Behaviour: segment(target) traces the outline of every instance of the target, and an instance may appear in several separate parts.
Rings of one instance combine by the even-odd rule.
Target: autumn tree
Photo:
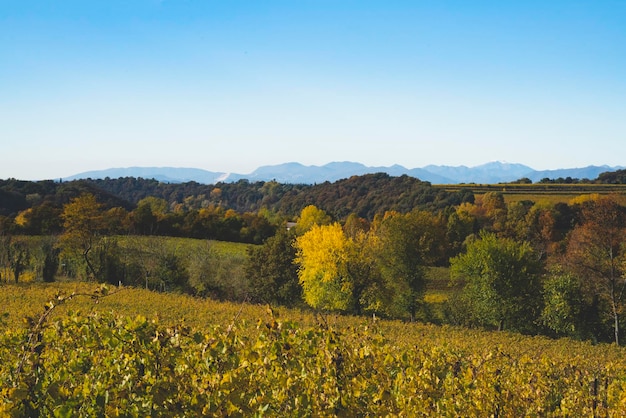
[[[375,246],[372,240],[372,235],[360,232],[353,237],[347,235],[340,224],[335,223],[328,225],[315,225],[303,235],[298,237],[295,242],[296,254],[295,260],[298,265],[298,276],[305,302],[316,309],[340,311],[360,314],[366,312],[386,313],[390,299],[390,289],[385,287],[376,260]]]
[[[351,256],[353,244],[352,240],[346,237],[340,224],[334,223],[330,225],[314,225],[303,235],[297,238],[295,244],[296,252],[296,261],[299,265],[298,276],[303,289],[303,296],[306,303],[316,309],[335,311],[349,311],[353,301],[353,281],[349,274],[348,264]]]
[[[297,238],[295,243],[299,282],[302,286],[304,301],[315,309],[332,310],[360,314],[365,312],[384,313],[389,314],[389,307],[393,301],[395,287],[385,286],[376,257],[377,240],[374,235],[357,231],[355,236],[348,236],[337,222],[330,225],[315,225],[303,235]]]
[[[324,211],[320,209],[313,205],[309,205],[304,208],[301,212],[295,229],[297,234],[300,235],[304,234],[314,226],[317,225],[329,225],[332,221],[331,217]]]
[[[337,223],[329,225],[315,225],[303,235],[297,238],[295,245],[297,250],[296,260],[299,265],[298,273],[305,301],[314,308],[357,313],[372,312],[392,317],[414,317],[424,290],[424,265],[434,265],[445,253],[445,222],[428,212],[415,211],[407,214],[390,212],[374,221],[369,231],[364,229],[365,225],[355,217],[344,229]]]
[[[626,219],[625,210],[613,199],[609,197],[599,197],[582,203],[581,214],[582,222],[573,229],[568,240],[565,263],[570,269],[584,278],[583,283],[585,291],[592,295],[597,295],[608,307],[609,314],[612,320],[615,344],[620,345],[620,319],[624,309],[624,294],[626,290],[626,249],[624,245],[626,238]]]
[[[484,194],[480,200],[481,205],[485,215],[489,222],[489,229],[497,232],[504,231],[507,217],[507,206],[504,200],[503,194],[499,192],[488,192]]]
[[[446,227],[446,237],[450,247],[450,251],[453,256],[461,252],[464,243],[466,239],[477,231],[478,227],[478,222],[473,213],[474,204],[465,202],[457,207],[449,214]]]
[[[529,221],[533,218],[529,217],[529,213],[534,204],[532,201],[524,200],[526,201],[520,201],[512,202],[507,205],[506,216],[506,221],[505,221],[500,235],[514,239],[521,240],[526,240],[529,229]]]
[[[20,227],[21,232],[27,234],[40,234],[44,235],[51,234],[55,234],[61,232],[62,228],[62,221],[60,217],[61,211],[60,209],[49,202],[44,202],[43,204],[34,206],[19,213],[15,220],[16,224]]]
[[[346,219],[343,225],[344,232],[350,237],[355,238],[360,234],[368,231],[370,226],[368,221],[365,219],[360,217],[355,213],[351,213]]]
[[[65,251],[79,253],[84,261],[89,275],[95,279],[98,275],[91,256],[91,252],[98,243],[101,238],[101,234],[104,227],[104,222],[102,206],[92,194],[84,194],[71,200],[68,204],[64,205],[61,216],[63,220],[64,232],[61,238],[62,245]]]
[[[539,303],[540,288],[539,275],[540,265],[531,246],[525,242],[517,242],[508,238],[499,238],[493,233],[481,232],[480,236],[467,244],[466,252],[451,259],[451,274],[454,279],[465,283],[461,296],[462,300],[470,310],[468,314],[471,321],[479,325],[497,327],[500,331],[506,327],[519,330],[528,330],[536,316]]]
[[[104,226],[107,231],[111,234],[121,234],[128,233],[131,228],[131,221],[129,212],[125,209],[121,207],[113,207],[104,212]]]
[[[559,213],[555,206],[546,204],[535,204],[529,210],[525,217],[525,231],[518,235],[521,238],[530,242],[541,257],[552,257],[557,251],[560,241],[564,238],[564,234],[558,232],[559,220]]]

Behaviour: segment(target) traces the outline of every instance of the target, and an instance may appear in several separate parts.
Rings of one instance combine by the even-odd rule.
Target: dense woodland
[[[151,180],[129,178],[64,182],[29,182],[10,179],[0,182],[0,274],[3,281],[81,279],[144,287],[155,290],[184,292],[203,297],[312,308],[321,311],[427,321],[620,343],[626,288],[626,212],[621,195],[585,193],[564,203],[538,200],[508,201],[499,190],[474,194],[470,188],[445,189],[407,176],[393,177],[380,173],[315,185],[298,185],[243,181],[213,185],[193,183],[166,184]],[[442,268],[450,272],[450,290],[436,308],[425,298],[429,268]],[[218,252],[212,243],[216,240],[251,244],[245,254]],[[596,182],[620,183],[624,173],[601,175]],[[164,237],[197,238],[193,243],[165,240]]]
[[[241,180],[235,183],[219,183],[215,185],[207,185],[194,182],[182,183],[166,183],[140,178],[127,178],[96,180],[84,180],[61,183],[50,181],[34,182],[11,180],[0,181],[0,215],[9,216],[31,208],[35,212],[49,208],[59,209],[72,198],[84,193],[94,194],[107,208],[118,207],[128,210],[136,209],[145,198],[162,200],[164,204],[161,209],[170,214],[186,213],[212,207],[235,211],[240,214],[267,211],[288,218],[297,216],[304,206],[312,204],[323,209],[337,219],[343,219],[352,213],[370,220],[377,214],[389,210],[405,212],[414,209],[441,209],[473,198],[471,191],[451,192],[432,187],[429,183],[408,176],[394,177],[382,173],[353,177],[333,183],[327,182],[319,185],[285,184],[274,182],[252,182]],[[46,233],[46,231],[32,231],[32,233]]]

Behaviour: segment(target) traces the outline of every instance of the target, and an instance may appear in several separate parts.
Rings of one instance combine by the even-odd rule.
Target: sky
[[[402,165],[410,169],[428,165],[477,166],[494,160],[525,164],[537,170],[603,165],[626,166],[626,0],[525,0],[414,0],[410,1],[270,0],[0,0],[0,179],[54,179],[92,170],[123,167],[192,167],[221,172],[250,173],[260,166],[294,162],[315,166],[337,161],[355,161],[371,166]]]

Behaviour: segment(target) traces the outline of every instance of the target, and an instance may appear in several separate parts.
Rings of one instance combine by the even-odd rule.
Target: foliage
[[[414,318],[417,311],[417,303],[423,296],[425,287],[424,270],[425,265],[433,265],[442,258],[445,253],[445,230],[430,213],[422,211],[416,211],[406,214],[401,214],[394,212],[389,212],[379,221],[375,222],[370,234],[375,236],[376,245],[372,250],[384,284],[380,290],[386,289],[390,299],[385,303],[387,312],[390,316],[401,317],[408,313]]]
[[[446,239],[450,248],[450,253],[455,255],[461,252],[464,243],[466,239],[477,231],[478,227],[477,219],[472,214],[469,210],[470,204],[467,203],[460,205],[451,212],[448,218],[446,228]]]
[[[624,310],[624,300],[626,289],[626,252],[623,244],[626,238],[626,214],[624,209],[611,198],[603,197],[598,197],[582,203],[581,214],[581,222],[572,231],[568,240],[565,261],[569,269],[585,278],[584,289],[588,295],[595,295],[608,305],[607,313],[612,318],[614,333],[614,341],[619,345],[620,337],[620,320]]]
[[[621,185],[572,182],[567,184],[433,185],[406,176],[394,177],[379,173],[315,185],[287,185],[274,182],[242,182],[207,185],[195,183],[167,184],[145,179],[113,179],[67,182],[27,182],[11,179],[0,182],[0,273],[4,282],[90,279],[167,291],[187,292],[199,297],[299,305],[302,290],[294,263],[295,251],[284,234],[287,221],[299,220],[295,231],[303,235],[312,224],[325,225],[335,220],[341,225],[344,247],[337,255],[327,248],[341,286],[342,312],[432,321],[498,326],[496,319],[478,319],[476,307],[492,297],[481,291],[470,297],[471,285],[457,298],[455,289],[445,288],[429,289],[429,279],[423,273],[428,266],[448,267],[450,258],[463,253],[483,231],[492,231],[496,237],[531,246],[537,265],[546,271],[542,301],[536,279],[511,302],[522,305],[526,320],[505,326],[526,331],[618,342],[624,311],[623,298],[626,286],[624,271],[624,195],[606,194],[625,189]],[[227,254],[221,250],[227,245],[217,240],[260,244],[248,253],[243,246]],[[319,272],[332,270],[312,263],[308,267]],[[562,266],[562,273],[554,274],[554,266]],[[195,237],[187,242],[174,237]],[[573,298],[580,288],[580,301]],[[80,223],[92,219],[92,225]]]
[[[372,221],[376,215],[389,211],[404,213],[417,209],[436,211],[465,202],[473,202],[473,194],[469,190],[452,191],[434,187],[429,183],[405,175],[397,177],[393,177],[383,173],[378,173],[352,177],[332,183],[328,182],[310,187],[306,192],[297,193],[293,191],[288,193],[281,199],[280,204],[276,209],[287,214],[293,213],[308,205],[312,204],[322,209],[328,213],[335,219],[341,220],[346,218],[353,212],[359,217]]]
[[[603,345],[593,346],[568,340],[554,340],[385,321],[366,322],[355,318],[328,318],[320,324],[311,316],[303,317],[304,324],[282,319],[270,309],[263,319],[262,308],[249,312],[253,306],[243,305],[234,311],[229,305],[213,306],[217,324],[201,320],[202,327],[191,326],[178,319],[162,320],[126,314],[140,299],[147,309],[168,312],[171,297],[124,288],[107,297],[105,288],[82,300],[74,293],[68,297],[58,293],[47,304],[43,315],[33,315],[27,328],[0,328],[0,414],[18,416],[434,416],[621,416],[626,409],[626,363],[623,348]],[[127,305],[116,314],[94,310],[99,306],[128,298]],[[84,314],[63,304],[70,297],[73,305],[92,311]],[[176,299],[170,306],[175,308],[195,300]],[[285,311],[286,316],[301,314]]]
[[[295,234],[285,228],[278,231],[276,235],[268,239],[263,245],[256,247],[250,247],[245,264],[245,274],[251,290],[249,301],[274,305],[295,306],[302,304],[302,289],[298,280],[298,271],[295,263],[296,251],[294,245]]]
[[[56,244],[56,239],[53,237],[46,237],[41,240],[39,256],[44,260],[41,263],[41,277],[44,282],[54,282],[59,266],[59,257],[60,251]]]
[[[354,244],[352,240],[346,237],[340,224],[334,223],[330,225],[315,225],[307,232],[296,239],[295,246],[297,250],[295,262],[299,264],[298,277],[303,289],[304,301],[315,309],[328,310],[347,311],[351,308],[352,300],[353,279],[349,274],[348,266]]]
[[[602,173],[598,175],[597,182],[601,183],[614,184],[626,184],[626,170],[622,169],[611,172]]]
[[[302,235],[311,229],[314,225],[329,225],[332,221],[331,217],[324,211],[320,209],[313,205],[310,205],[302,209],[300,213],[297,224],[295,228],[298,235]]]
[[[501,330],[506,326],[516,330],[529,331],[537,314],[539,302],[539,264],[533,251],[528,243],[520,243],[507,238],[499,238],[493,233],[482,232],[479,238],[468,243],[466,252],[451,259],[451,273],[454,278],[464,281],[463,298],[469,310],[468,314],[470,321],[483,326],[494,326]]]
[[[188,252],[183,256],[186,260],[186,269],[189,275],[187,286],[193,295],[204,297],[209,297],[220,300],[244,301],[250,299],[251,289],[251,284],[244,274],[244,265],[247,259],[246,252],[251,247],[241,246],[241,250],[227,252],[220,248],[220,243],[209,241],[196,245],[197,250]]]
[[[64,250],[70,253],[80,253],[88,270],[88,274],[93,278],[97,278],[97,273],[90,254],[93,248],[97,245],[104,227],[104,218],[102,210],[102,205],[97,201],[95,196],[90,194],[84,194],[79,197],[72,199],[70,203],[66,204],[63,209],[62,217],[64,222],[64,233],[61,238]]]
[[[582,285],[579,278],[570,273],[564,272],[559,269],[554,269],[543,283],[544,305],[540,319],[543,325],[554,331],[557,335],[578,338],[585,338],[588,331],[585,326],[585,322],[590,319],[586,314],[586,304],[583,296]]]
[[[337,310],[359,314],[370,312],[392,317],[416,317],[419,301],[423,298],[425,286],[423,267],[427,265],[433,265],[442,259],[445,253],[445,223],[426,211],[415,211],[405,214],[390,212],[374,220],[370,229],[356,220],[357,226],[342,227],[337,223],[330,225],[316,225],[303,235],[296,239],[296,262],[299,266],[298,275],[303,288],[304,300],[315,309]]]
[[[180,184],[162,183],[152,179],[130,178],[73,181],[64,183],[51,182],[29,182],[14,180],[0,181],[0,215],[15,217],[19,212],[44,206],[51,220],[55,219],[52,213],[82,194],[91,194],[108,209],[120,207],[128,211],[142,207],[137,214],[140,219],[148,213],[163,213],[161,229],[168,225],[166,218],[176,213],[192,213],[208,207],[220,207],[226,210],[232,209],[238,213],[258,213],[263,209],[293,218],[305,207],[312,204],[325,210],[336,219],[343,219],[353,212],[360,217],[370,220],[377,214],[390,210],[407,212],[415,208],[437,210],[466,201],[473,201],[473,195],[469,190],[449,191],[407,176],[394,177],[380,173],[353,177],[332,183],[308,185],[280,184],[276,182],[251,182],[244,180],[233,183],[219,183],[214,186],[190,182]],[[28,224],[28,229],[20,232],[37,233],[54,233],[54,222],[47,226],[38,221]],[[184,229],[177,228],[177,235],[182,235]],[[27,200],[28,195],[39,198]]]
[[[15,283],[19,282],[20,277],[29,265],[31,256],[29,247],[28,246],[24,239],[7,237],[9,238],[5,240],[4,247],[7,256],[4,258]]]

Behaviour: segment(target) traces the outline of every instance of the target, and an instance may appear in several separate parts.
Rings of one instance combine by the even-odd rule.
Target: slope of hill
[[[379,320],[324,314],[324,326],[320,326],[320,316],[301,310],[272,310],[260,305],[223,303],[173,294],[160,294],[137,288],[113,289],[105,299],[87,285],[55,283],[51,285],[4,286],[0,300],[10,320],[39,314],[33,307],[53,305],[54,315],[41,317],[43,331],[20,320],[0,333],[0,379],[6,383],[0,393],[0,403],[6,416],[34,416],[32,405],[69,416],[79,408],[89,416],[99,416],[110,410],[124,415],[195,416],[324,416],[333,414],[343,416],[624,416],[626,362],[623,348],[612,345],[597,345],[565,339],[560,340],[447,326]],[[63,298],[78,287],[83,296],[94,292],[98,305],[89,297]],[[29,332],[40,337],[33,341],[28,339]],[[28,387],[25,382],[42,382]]]
[[[170,206],[183,202],[191,208],[197,208],[201,205],[214,205],[242,212],[254,212],[264,207],[288,215],[296,215],[306,206],[312,204],[324,209],[338,219],[342,218],[353,212],[364,218],[372,219],[375,214],[390,210],[405,212],[414,208],[435,209],[473,199],[471,191],[463,190],[447,191],[409,176],[389,176],[385,172],[352,177],[334,182],[325,182],[314,185],[256,181],[252,182],[247,181],[230,183],[221,183],[214,186],[190,182],[180,184],[159,182],[155,180],[130,178],[91,180],[84,181],[95,187],[135,204],[145,197],[152,196],[166,200]]]

